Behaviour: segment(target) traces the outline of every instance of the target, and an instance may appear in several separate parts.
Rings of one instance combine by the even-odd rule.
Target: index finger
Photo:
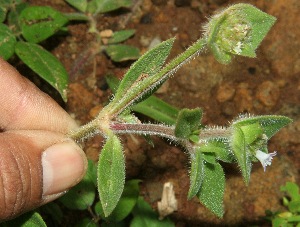
[[[61,108],[54,100],[40,90],[30,81],[20,75],[18,71],[0,57],[0,126],[2,130],[28,129],[35,130],[42,130],[55,131],[65,133],[72,129],[75,129],[77,126],[75,122],[66,111]]]

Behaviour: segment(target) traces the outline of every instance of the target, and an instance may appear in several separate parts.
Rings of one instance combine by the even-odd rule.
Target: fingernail
[[[45,150],[42,155],[43,181],[43,196],[46,196],[59,193],[64,191],[68,189],[76,184],[81,180],[84,175],[86,170],[87,164],[86,158],[83,152],[75,143],[71,141],[67,141],[62,143],[53,145]]]

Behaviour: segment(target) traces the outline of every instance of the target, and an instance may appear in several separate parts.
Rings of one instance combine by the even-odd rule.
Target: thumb
[[[74,141],[65,138],[63,134],[48,131],[28,130],[19,130],[17,131],[9,131],[0,133],[0,220],[5,220],[13,218],[20,214],[33,209],[53,200],[64,194],[65,191],[79,182],[85,174],[87,163],[86,157],[80,147]]]

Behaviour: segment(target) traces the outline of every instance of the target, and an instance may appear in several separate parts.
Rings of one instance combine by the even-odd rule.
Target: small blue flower
[[[260,161],[264,169],[264,171],[266,171],[266,167],[270,165],[271,165],[272,160],[275,155],[276,157],[277,152],[276,151],[271,153],[266,154],[268,153],[266,153],[261,151],[262,150],[257,150],[255,153],[256,158]]]

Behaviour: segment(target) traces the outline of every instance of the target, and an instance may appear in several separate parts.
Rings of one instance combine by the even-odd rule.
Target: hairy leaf
[[[176,108],[158,98],[154,96],[150,96],[150,97],[144,100],[143,101],[132,106],[132,110],[139,113],[143,114],[159,122],[161,122],[170,125],[174,125],[176,121],[179,110]],[[106,80],[111,90],[115,93],[119,85],[119,81],[116,77],[112,76],[108,76],[107,75]]]
[[[26,40],[30,42],[37,43],[42,41],[53,35],[65,25],[68,21],[67,17],[66,17],[61,13],[48,6],[31,6],[24,9],[21,13],[19,18],[22,30],[22,34]]]
[[[150,96],[150,97],[141,102],[136,104],[137,105],[132,106],[132,110],[145,115],[159,122],[161,122],[170,125],[175,125],[176,121],[179,111],[178,109],[172,106],[158,98],[154,96]]]
[[[204,171],[204,156],[200,149],[196,149],[194,154],[191,155],[191,161],[190,180],[190,186],[188,194],[188,199],[192,199],[193,197],[197,195],[200,189],[202,182],[203,181],[205,172]]]
[[[171,50],[174,39],[170,39],[161,43],[155,47],[139,58],[130,68],[124,76],[116,92],[115,96],[115,100],[118,100],[123,97],[126,92],[131,88],[135,86],[146,77],[152,76],[153,75],[160,70]]]
[[[8,59],[14,54],[15,50],[16,38],[9,28],[5,25],[4,24],[0,24],[0,56],[6,60]]]
[[[105,217],[110,215],[117,205],[120,199],[121,195],[123,191],[125,180],[125,161],[122,149],[122,146],[120,141],[116,135],[112,135],[108,137],[108,138],[101,152],[99,157],[98,168],[98,185],[99,195],[102,207]]]
[[[206,143],[200,146],[200,150],[205,153],[212,152],[216,155],[216,159],[221,160],[221,161],[231,163],[235,161],[235,160],[232,153],[231,152],[229,146],[228,141],[224,139],[213,139],[206,142]]]
[[[198,194],[199,200],[210,210],[220,218],[224,215],[223,199],[225,187],[225,178],[223,170],[220,164],[218,162],[214,165],[213,165],[209,163],[205,163],[204,166],[204,171],[205,173],[202,185]]]
[[[274,115],[267,115],[263,116],[256,116],[252,117],[242,116],[234,122],[232,124],[240,127],[242,126],[246,126],[258,123],[262,128],[264,134],[269,138],[270,138],[282,128],[292,122],[293,121],[289,118],[284,116]]]
[[[180,110],[176,121],[175,132],[176,137],[183,138],[188,138],[192,135],[194,131],[198,130],[201,124],[202,112],[203,111],[199,108],[191,109],[185,109],[187,108]]]
[[[232,151],[237,161],[242,173],[242,175],[246,184],[248,185],[250,178],[252,164],[251,161],[251,155],[247,149],[247,145],[245,141],[245,136],[243,132],[240,127],[235,126],[233,130],[233,134],[231,139],[231,143]]]
[[[64,67],[58,59],[49,52],[44,49],[40,46],[36,44],[25,42],[17,42],[15,47],[15,51],[19,58],[30,68],[51,85],[60,93],[62,97],[65,102],[67,101],[67,93],[68,79],[68,75]]]
[[[111,214],[107,217],[105,217],[100,203],[96,204],[95,209],[96,214],[99,215],[107,221],[110,222],[119,222],[129,215],[136,203],[139,195],[139,186],[138,184],[142,181],[138,180],[130,180],[125,183],[124,190],[118,203],[116,207]]]
[[[113,44],[115,45],[110,45],[105,49],[106,53],[110,56],[112,60],[116,62],[120,62],[130,60],[135,60],[140,56],[138,48],[132,46],[120,44]]]

